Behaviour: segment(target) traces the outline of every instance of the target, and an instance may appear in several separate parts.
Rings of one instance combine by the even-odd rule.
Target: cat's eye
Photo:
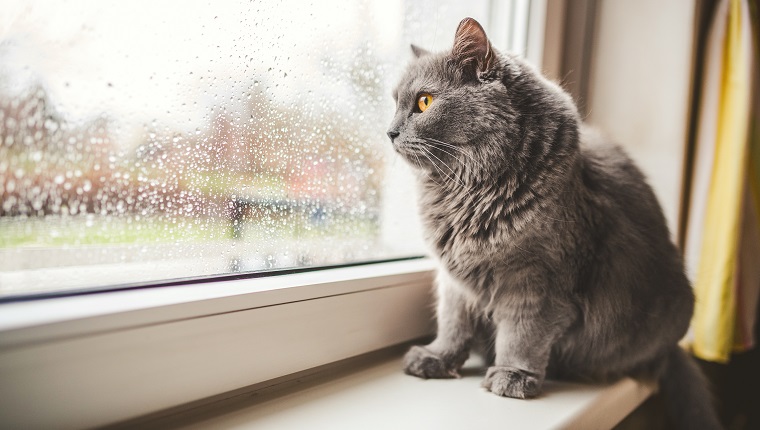
[[[431,104],[433,100],[433,96],[431,94],[427,93],[422,93],[418,98],[417,102],[417,106],[421,112],[423,112],[427,110]]]

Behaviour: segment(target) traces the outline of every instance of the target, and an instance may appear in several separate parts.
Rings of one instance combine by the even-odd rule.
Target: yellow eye
[[[421,112],[423,112],[428,109],[431,104],[433,100],[433,96],[432,95],[427,93],[422,93],[419,97],[417,101],[417,105]]]

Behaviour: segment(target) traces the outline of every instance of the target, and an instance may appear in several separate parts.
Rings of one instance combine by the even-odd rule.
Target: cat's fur
[[[413,46],[415,58],[393,93],[398,107],[388,134],[396,151],[415,167],[421,192],[420,210],[427,240],[438,262],[438,335],[430,345],[413,347],[405,357],[405,372],[424,378],[454,377],[477,340],[485,338],[492,361],[482,385],[496,395],[520,398],[536,397],[546,376],[593,380],[611,380],[624,376],[659,379],[664,393],[670,393],[673,418],[686,428],[720,428],[702,377],[692,360],[676,346],[688,327],[694,300],[677,248],[672,244],[660,206],[641,173],[623,152],[583,126],[575,104],[565,92],[518,57],[495,52],[478,22],[465,18],[457,30],[452,50],[437,55]],[[433,94],[432,104],[422,113],[416,106],[420,93]]]

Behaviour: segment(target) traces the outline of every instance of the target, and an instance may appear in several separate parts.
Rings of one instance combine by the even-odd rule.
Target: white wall
[[[590,114],[587,121],[601,129],[626,148],[648,177],[664,209],[672,234],[675,235],[678,217],[683,155],[687,129],[693,23],[695,6],[692,0],[665,1],[657,0],[603,0],[597,11],[597,28],[591,67],[589,100]]]

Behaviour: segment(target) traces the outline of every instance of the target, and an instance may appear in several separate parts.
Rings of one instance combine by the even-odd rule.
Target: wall
[[[588,122],[596,126],[625,147],[648,177],[664,209],[671,232],[675,235],[678,216],[684,147],[687,133],[693,23],[695,5],[693,1],[676,1],[642,0],[636,1],[608,0],[598,2],[587,102],[589,110]]]

